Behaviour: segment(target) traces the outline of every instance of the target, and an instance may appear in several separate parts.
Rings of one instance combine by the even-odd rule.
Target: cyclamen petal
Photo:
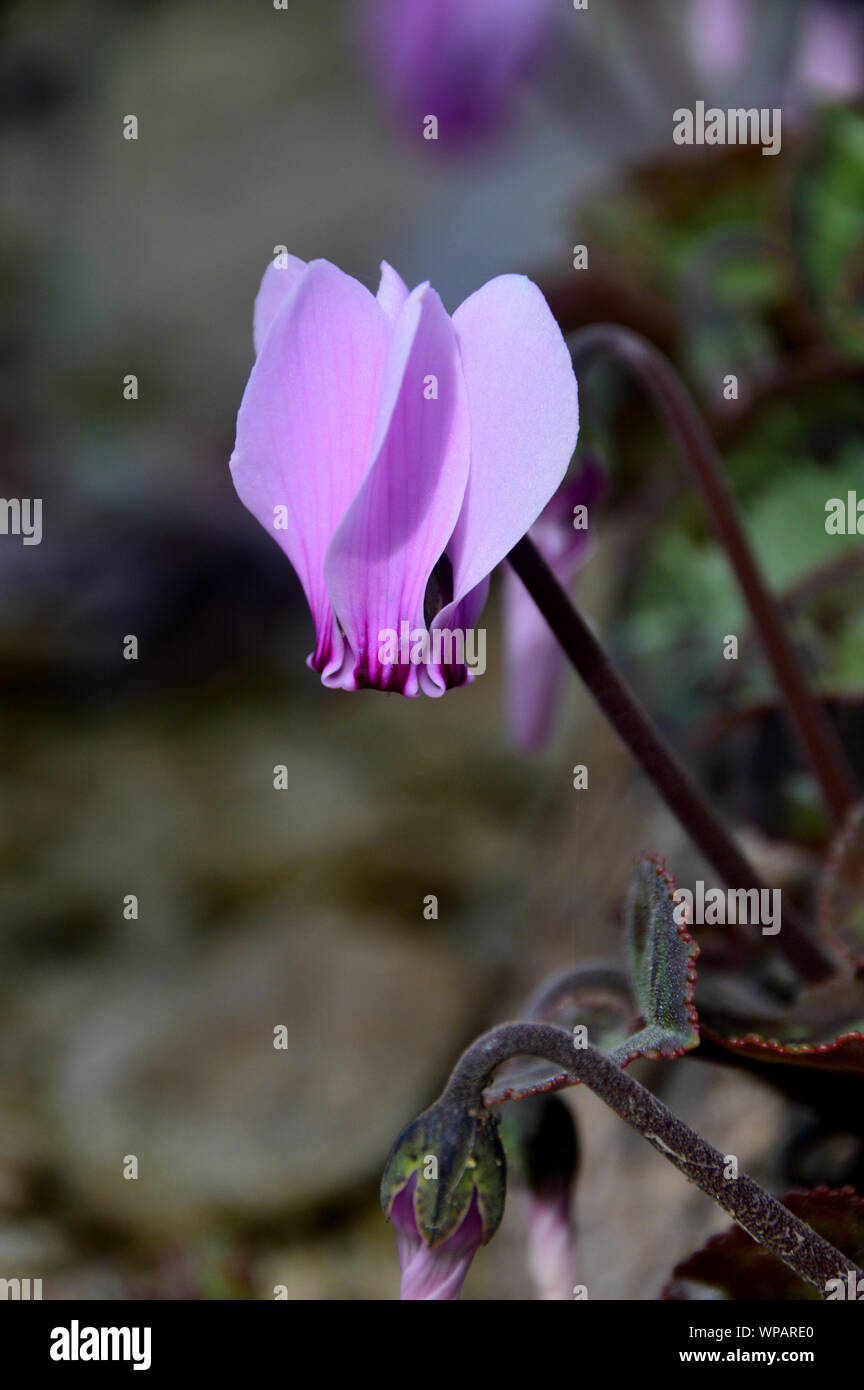
[[[263,277],[255,302],[253,320],[253,340],[256,356],[260,351],[263,343],[279,311],[307,268],[307,264],[295,256],[283,255],[275,259],[268,266]]]
[[[278,311],[251,372],[238,416],[236,444],[230,467],[239,497],[290,558],[303,586],[315,622],[316,647],[308,662],[327,681],[337,679],[344,654],[324,576],[324,558],[332,537],[355,496],[367,469],[388,342],[387,322],[383,311],[367,289],[326,261],[311,263]]]
[[[578,394],[570,356],[559,329],[539,289],[523,275],[506,275],[495,278],[465,301],[453,315],[465,379],[471,435],[471,465],[462,512],[446,551],[453,568],[453,600],[433,619],[433,628],[459,631],[474,625],[486,599],[485,579],[539,516],[564,476],[578,437]],[[439,694],[458,681],[453,669],[430,663],[420,679],[426,694]]]
[[[301,580],[315,622],[316,646],[308,661],[325,685],[350,690],[367,688],[437,696],[473,679],[471,633],[486,600],[489,574],[537,517],[565,473],[578,429],[576,386],[566,347],[540,291],[522,276],[502,276],[471,297],[451,319],[428,284],[409,292],[397,273],[384,262],[377,297],[331,264],[288,257],[283,268],[268,267],[256,302],[255,331],[258,353],[241,405],[231,471],[240,498],[286,553]],[[485,632],[482,659],[474,655],[477,674],[485,668]]]
[[[472,682],[475,678],[474,663],[480,675],[485,669],[485,634],[477,634],[477,643],[471,643],[471,630],[476,628],[477,621],[486,605],[490,583],[488,575],[463,597],[446,605],[433,618],[429,632],[434,643],[436,633],[440,633],[441,661],[435,661],[435,647],[431,649],[430,659],[420,670],[420,681],[422,692],[431,697],[440,697],[447,689]],[[455,649],[461,634],[465,652],[470,655],[471,664],[466,664]],[[483,640],[483,654],[482,665],[478,658],[481,636]]]
[[[410,292],[398,274],[386,261],[381,261],[381,277],[378,291],[376,297],[390,322],[395,322]]]
[[[395,323],[383,379],[372,464],[328,551],[324,573],[332,602],[355,657],[351,688],[367,686],[414,695],[419,693],[418,665],[406,664],[384,665],[378,657],[383,632],[398,632],[406,620],[411,631],[425,629],[423,606],[428,580],[456,524],[465,491],[469,465],[468,422],[464,389],[453,326],[436,293],[423,285],[409,296]]]
[[[453,315],[465,377],[471,430],[471,470],[462,511],[448,550],[453,565],[454,602],[458,602],[496,566],[535,521],[562,481],[578,437],[578,394],[570,356],[559,329],[539,289],[523,275],[505,275],[492,280],[463,303]]]
[[[457,1230],[438,1246],[426,1247],[418,1231],[413,1206],[416,1174],[392,1202],[391,1218],[396,1234],[398,1254],[402,1276],[400,1299],[404,1301],[440,1301],[457,1299],[474,1255],[482,1242],[482,1224],[476,1191],[472,1196],[470,1204]]]

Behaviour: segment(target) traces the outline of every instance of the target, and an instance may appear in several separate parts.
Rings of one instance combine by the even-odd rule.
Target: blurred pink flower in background
[[[529,1246],[529,1265],[532,1279],[539,1298],[545,1301],[564,1301],[572,1297],[575,1239],[571,1214],[572,1185],[562,1179],[538,1192],[529,1191],[521,1194]]]
[[[773,55],[761,51],[767,40],[760,26],[767,20],[792,28],[792,41],[782,97],[789,101],[792,116],[810,99],[842,100],[856,97],[864,87],[864,16],[860,7],[847,0],[811,0],[797,7],[781,0],[692,0],[689,20],[693,58],[698,71],[711,79],[722,80],[743,77],[746,81],[746,101],[777,100],[768,88],[762,62]]]
[[[509,569],[504,580],[508,715],[515,738],[526,748],[537,748],[550,733],[556,715],[567,664],[558,643],[519,579]],[[593,460],[587,459],[573,478],[555,496],[529,534],[563,587],[569,591],[577,574],[593,551],[590,511],[606,486],[603,472]],[[574,529],[574,508],[584,506],[588,513],[588,528]]]
[[[689,18],[695,55],[701,70],[709,76],[727,76],[735,73],[743,63],[748,49],[750,10],[750,0],[692,0]]]
[[[425,116],[437,116],[441,145],[464,143],[497,130],[510,114],[526,77],[539,66],[551,43],[554,23],[560,11],[558,0],[365,0],[360,12],[360,42],[381,85],[383,100],[408,134],[420,133]]]
[[[797,79],[806,90],[829,99],[841,100],[856,97],[864,88],[864,14],[849,3],[838,0],[821,0],[805,9],[797,61]]]
[[[473,294],[450,317],[428,282],[410,291],[385,262],[377,297],[329,262],[282,256],[265,271],[255,306],[254,333],[257,356],[240,407],[231,470],[239,497],[285,552],[300,578],[314,619],[317,643],[307,662],[330,688],[369,689],[437,696],[472,679],[467,664],[381,655],[383,633],[465,632],[474,627],[487,597],[489,574],[535,521],[565,475],[578,435],[577,385],[564,339],[539,289],[522,275],[501,275]]]

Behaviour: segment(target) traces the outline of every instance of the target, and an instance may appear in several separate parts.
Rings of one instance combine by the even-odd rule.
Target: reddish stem
[[[854,1263],[744,1173],[729,1179],[727,1157],[705,1141],[654,1095],[596,1048],[575,1046],[572,1034],[553,1025],[532,1022],[513,1022],[500,1025],[471,1043],[457,1063],[439,1102],[460,1112],[477,1113],[483,1104],[483,1091],[500,1065],[515,1056],[535,1056],[552,1062],[568,1074],[571,1084],[581,1082],[597,1094],[616,1114],[644,1137],[664,1157],[728,1213],[760,1245],[771,1252],[824,1297],[828,1281],[852,1271],[856,1278],[864,1276]]]
[[[675,753],[671,750],[616,669],[530,538],[525,536],[507,557],[601,709],[691,838],[729,887],[763,889],[763,882],[709,806]],[[790,962],[808,979],[814,982],[835,973],[835,963],[807,933],[790,908],[784,906],[782,928],[777,940]],[[727,925],[726,930],[749,948],[750,942],[737,927]]]
[[[803,752],[819,784],[829,813],[838,826],[843,823],[855,799],[855,785],[837,734],[809,689],[796,653],[788,637],[780,608],[765,584],[737,512],[717,450],[690,395],[670,361],[650,343],[630,330],[611,324],[600,324],[580,331],[570,339],[574,361],[606,353],[631,367],[644,385],[678,442],[681,459],[701,493],[718,537],[725,548],[785,702]]]

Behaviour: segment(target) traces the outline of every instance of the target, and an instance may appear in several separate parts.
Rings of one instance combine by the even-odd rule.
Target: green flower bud
[[[395,1199],[415,1176],[412,1208],[418,1234],[427,1248],[434,1248],[456,1232],[474,1203],[479,1217],[478,1244],[487,1245],[497,1230],[503,1216],[506,1188],[506,1165],[495,1116],[488,1111],[467,1112],[438,1100],[405,1128],[395,1143],[385,1167],[381,1185],[381,1206],[389,1220]]]

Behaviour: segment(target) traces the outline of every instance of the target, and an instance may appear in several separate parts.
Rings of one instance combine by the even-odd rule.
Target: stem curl
[[[561,1067],[575,1085],[580,1082],[596,1093],[618,1116],[638,1132],[688,1179],[726,1211],[750,1236],[824,1296],[828,1281],[851,1272],[864,1279],[864,1272],[745,1174],[730,1179],[723,1176],[728,1162],[723,1154],[705,1141],[647,1089],[594,1047],[576,1047],[570,1033],[553,1025],[527,1021],[505,1023],[481,1036],[466,1049],[454,1068],[440,1103],[477,1115],[483,1108],[483,1092],[499,1065],[515,1056],[541,1057]]]

